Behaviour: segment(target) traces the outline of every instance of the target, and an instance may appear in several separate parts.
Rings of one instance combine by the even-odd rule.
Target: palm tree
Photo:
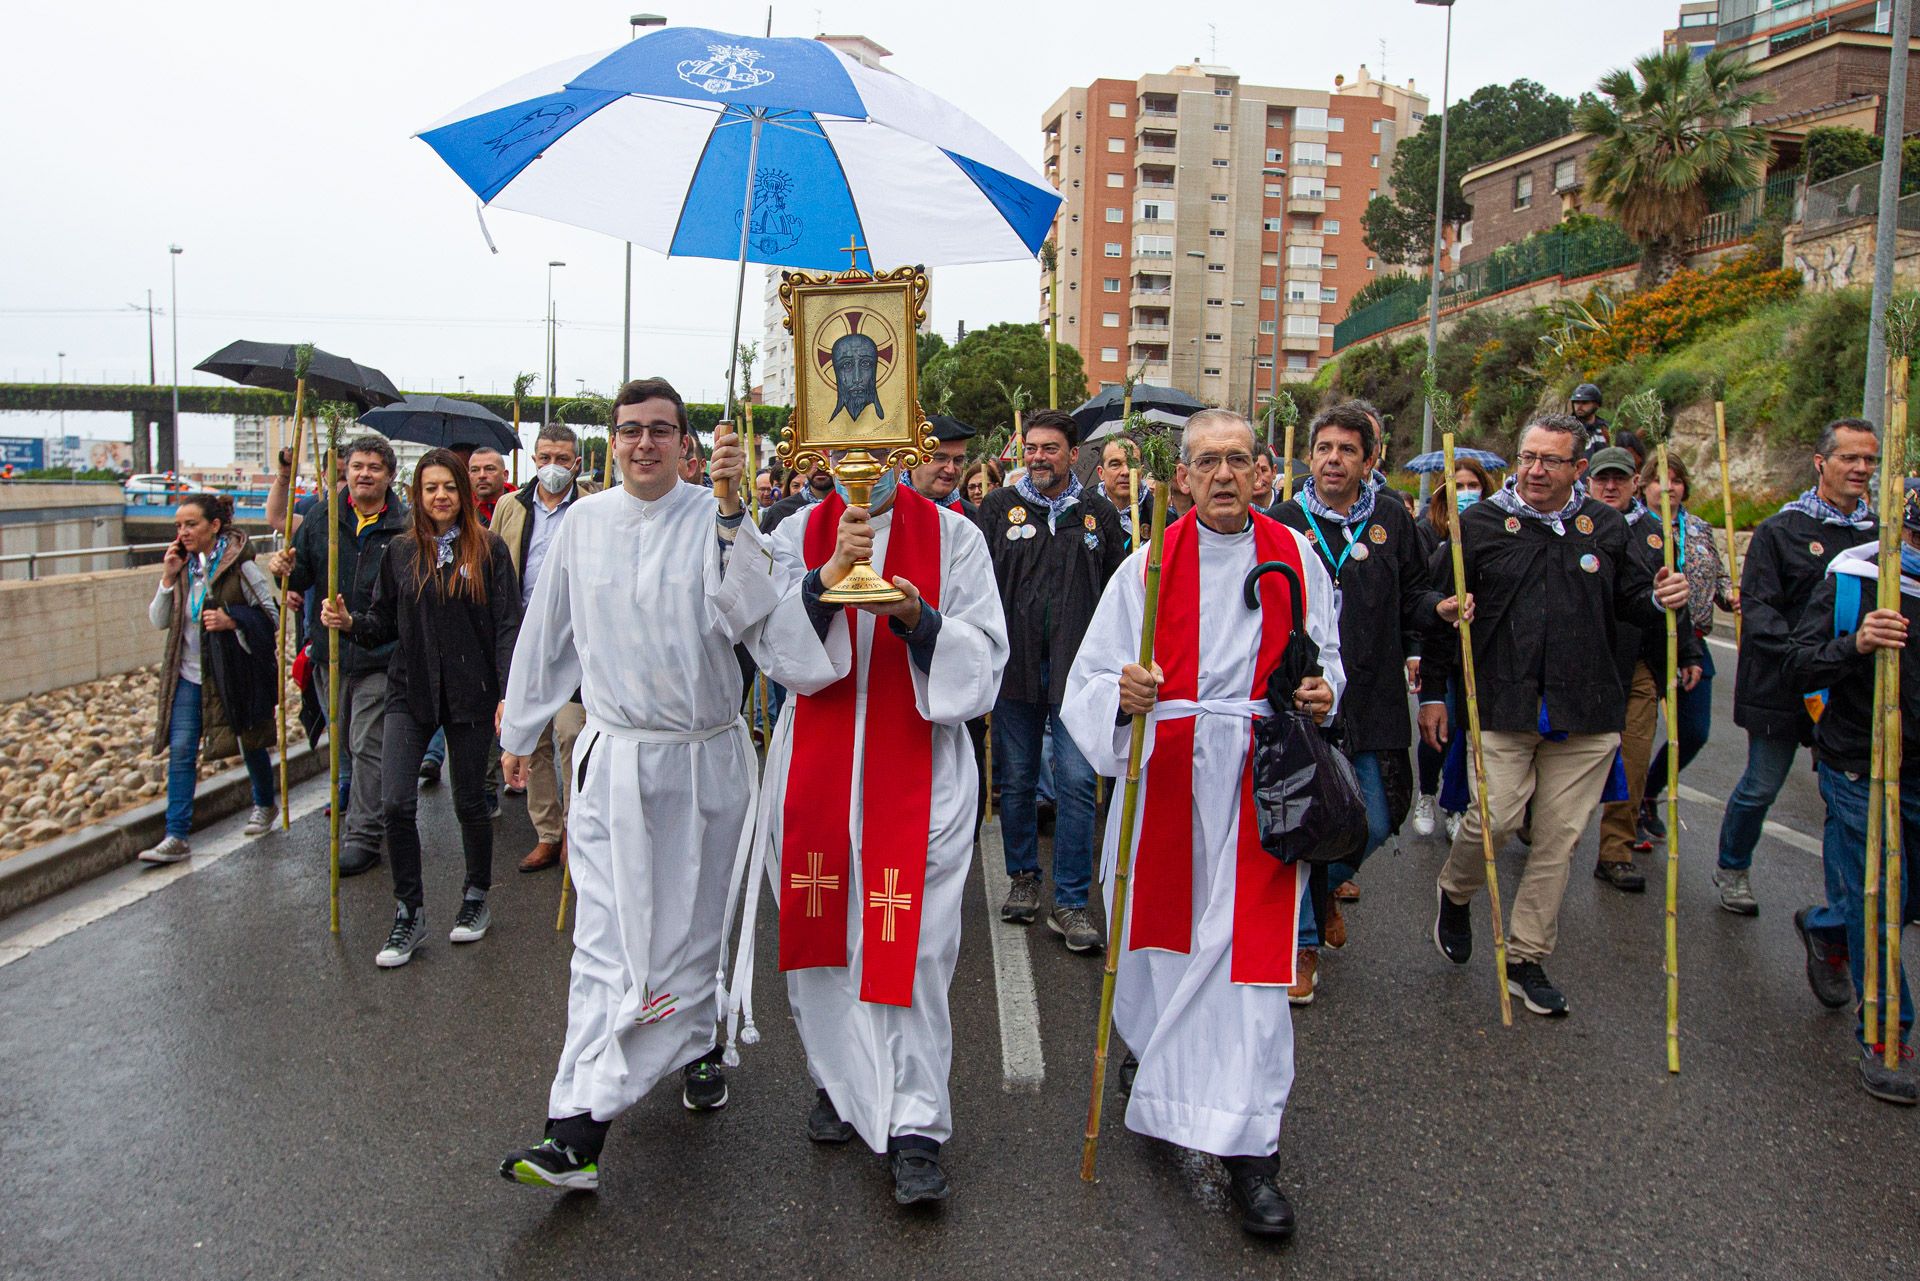
[[[1720,52],[1696,61],[1685,48],[1641,56],[1631,70],[1615,69],[1599,81],[1599,98],[1588,98],[1575,110],[1575,126],[1598,140],[1588,160],[1588,194],[1606,207],[1625,232],[1643,247],[1639,281],[1642,288],[1664,281],[1684,265],[1687,245],[1708,212],[1712,193],[1757,186],[1769,149],[1762,130],[1740,122],[1752,108],[1771,100],[1769,94],[1746,87],[1755,70]]]

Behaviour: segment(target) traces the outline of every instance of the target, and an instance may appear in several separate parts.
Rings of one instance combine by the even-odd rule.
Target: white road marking
[[[1818,858],[1822,853],[1822,842],[1770,819],[1763,822],[1763,832],[1781,842]],[[1717,808],[1724,812],[1726,802],[1725,798],[1713,796],[1683,784],[1680,789],[1680,799]]]
[[[1709,644],[1731,653],[1737,653],[1737,647],[1733,642],[1710,636],[1705,638]]]
[[[192,857],[178,863],[150,868],[110,890],[87,898],[82,903],[0,942],[0,967],[21,959],[71,933],[107,917],[265,837],[251,838],[243,834],[247,815],[242,811],[195,835]],[[323,808],[328,788],[324,779],[314,779],[293,789],[290,810],[292,819],[297,821]]]
[[[1027,940],[1031,927],[1009,925],[999,920],[999,907],[1012,887],[1005,870],[999,818],[993,818],[983,826],[978,857],[985,888],[985,907],[994,965],[1003,1066],[1003,1090],[1013,1093],[1038,1093],[1044,1080],[1044,1065],[1036,995]]]

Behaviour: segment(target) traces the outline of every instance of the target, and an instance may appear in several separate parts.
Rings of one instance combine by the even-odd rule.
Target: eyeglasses
[[[1210,475],[1218,471],[1223,464],[1235,472],[1242,473],[1250,472],[1254,464],[1254,456],[1248,453],[1206,454],[1192,459],[1188,465],[1190,470],[1201,476]]]
[[[1537,467],[1548,470],[1572,466],[1576,460],[1570,457],[1561,457],[1522,451],[1516,458],[1517,468],[1522,469],[1529,469]]]
[[[613,433],[615,440],[624,445],[633,445],[639,443],[643,437],[653,443],[664,444],[679,432],[679,427],[644,426],[635,424],[623,424],[615,429]]]
[[[1829,455],[1831,461],[1843,467],[1851,467],[1864,464],[1873,467],[1877,467],[1881,460],[1879,455],[1843,454]]]

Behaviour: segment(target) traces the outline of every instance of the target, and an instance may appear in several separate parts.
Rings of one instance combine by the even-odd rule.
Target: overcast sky
[[[413,133],[482,91],[547,63],[624,40],[630,9],[582,0],[270,4],[113,2],[8,7],[0,109],[12,121],[0,211],[0,380],[52,380],[61,350],[70,381],[145,381],[147,364],[146,290],[167,307],[169,242],[180,242],[180,357],[182,372],[230,339],[307,340],[385,370],[404,389],[506,389],[516,371],[542,367],[546,262],[559,258],[560,389],[610,388],[619,374],[622,250],[611,239],[505,211],[487,215],[498,255],[482,241],[471,194]],[[1195,6],[1129,2],[929,4],[827,1],[774,6],[773,34],[864,33],[894,52],[886,66],[966,109],[1038,166],[1040,112],[1068,85],[1160,71],[1194,58],[1230,66],[1251,82],[1323,88],[1362,65],[1440,97],[1444,11],[1401,0],[1225,0]],[[1455,23],[1453,96],[1525,74],[1569,96],[1658,42],[1679,8],[1675,0],[1460,0]],[[733,268],[634,251],[634,372],[669,376],[690,399],[719,400],[724,386]],[[934,274],[931,305],[938,330],[1034,317],[1036,266],[1018,263],[947,269]],[[768,19],[765,4],[648,0],[672,21],[758,35]],[[231,456],[228,420],[187,418],[182,453],[190,464],[222,464]],[[123,436],[125,417],[68,415],[69,434]],[[0,435],[52,434],[53,416],[8,415]],[[762,309],[754,278],[745,338],[758,339]],[[158,329],[160,381],[169,381],[169,327]]]

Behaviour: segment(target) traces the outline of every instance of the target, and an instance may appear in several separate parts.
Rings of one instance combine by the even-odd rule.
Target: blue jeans
[[[1693,690],[1679,689],[1676,701],[1676,720],[1679,748],[1678,759],[1679,769],[1683,772],[1706,743],[1711,729],[1711,687],[1715,671],[1710,655],[1703,653],[1702,677]],[[1664,794],[1667,778],[1667,746],[1664,736],[1650,763],[1643,791],[1644,798],[1650,802]]]
[[[1851,775],[1822,764],[1817,767],[1821,793],[1828,810],[1823,832],[1823,861],[1827,868],[1830,899],[1837,881],[1840,890],[1839,911],[1845,923],[1851,973],[1857,997],[1862,994],[1865,959],[1870,955],[1885,976],[1884,923],[1864,921],[1865,855],[1869,784],[1865,775]],[[1918,848],[1915,843],[1920,837],[1920,789],[1910,786],[1901,788],[1902,850]],[[1914,1007],[1902,965],[1900,980],[1900,1038],[1905,1041],[1914,1021]],[[1863,1046],[1881,1042],[1883,1028],[1858,1029]],[[1886,887],[1884,879],[1880,887],[1881,909],[1884,913]],[[1887,1000],[1886,983],[1881,983],[1881,1001]]]
[[[1747,766],[1729,798],[1719,834],[1718,867],[1730,870],[1749,870],[1769,810],[1793,767],[1799,748],[1796,738],[1774,738],[1750,733]]]
[[[191,834],[199,751],[202,734],[202,685],[182,679],[178,680],[170,714],[169,759],[167,777],[166,835],[184,840]],[[268,751],[264,749],[243,749],[242,756],[249,776],[254,806],[273,806],[276,801],[276,779]]]
[[[444,728],[438,728],[427,744],[422,762],[423,766],[430,763],[436,767],[444,766],[447,750],[447,742]]]
[[[996,761],[1001,768],[1001,806],[1006,867],[1009,876],[1040,873],[1036,795],[1047,729],[1051,728],[1051,758],[1056,810],[1053,844],[1054,901],[1058,907],[1079,908],[1087,905],[1093,867],[1095,773],[1060,722],[1059,706],[1001,698],[995,705],[992,724],[998,739]],[[1044,665],[1040,679],[1044,686],[1048,678]]]
[[[1359,867],[1390,835],[1391,821],[1378,752],[1365,752],[1354,755],[1351,759],[1367,813],[1367,840],[1355,864],[1335,863],[1328,867],[1328,886],[1329,892],[1353,880]],[[1302,947],[1317,947],[1321,943],[1319,925],[1303,880],[1297,944]]]

